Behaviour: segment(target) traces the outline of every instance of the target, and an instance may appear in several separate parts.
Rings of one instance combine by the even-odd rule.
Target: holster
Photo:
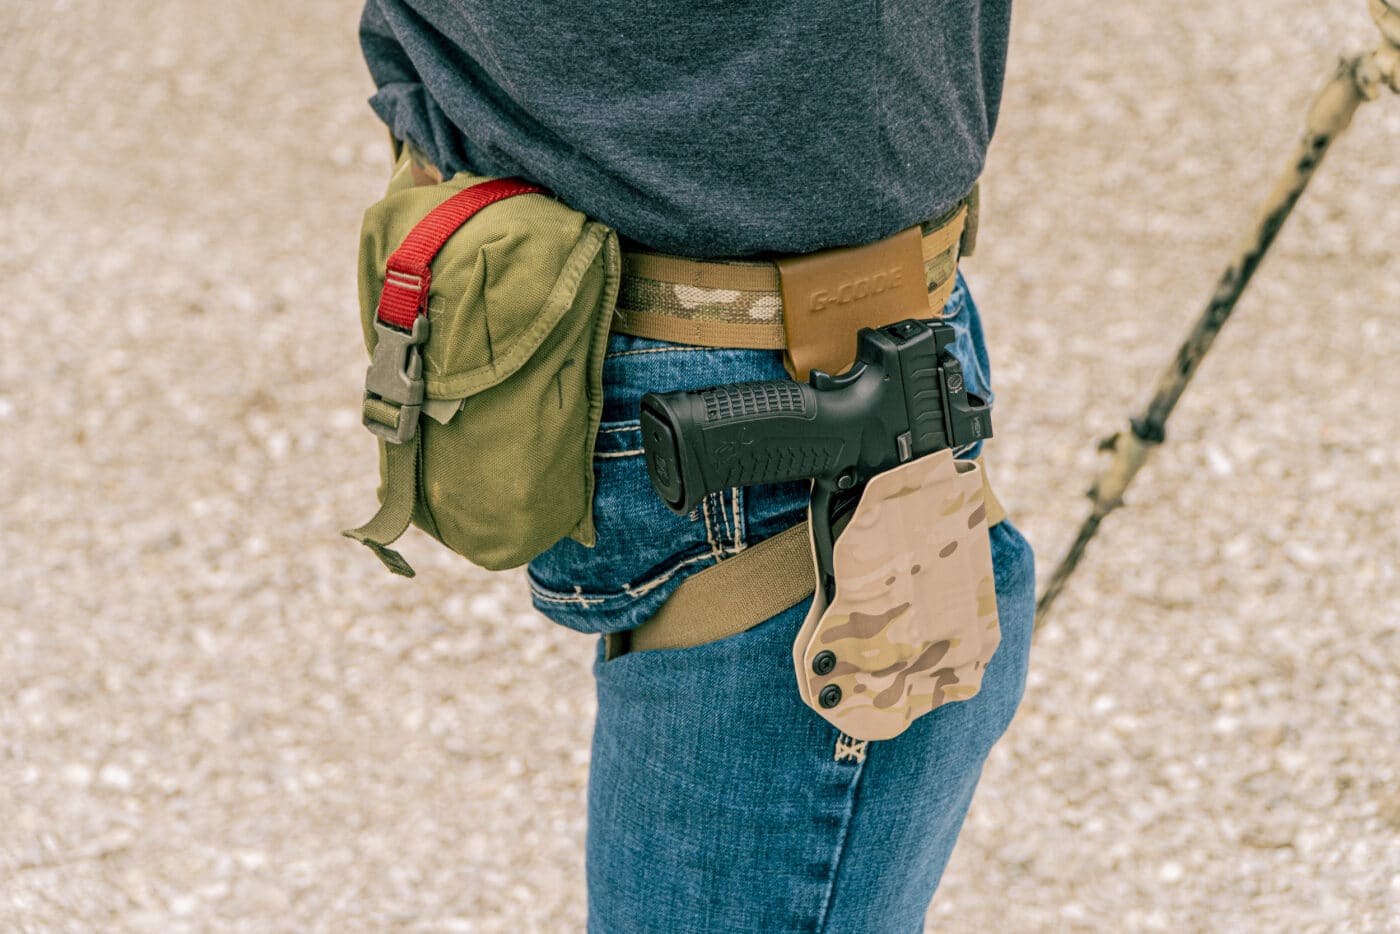
[[[820,587],[794,644],[793,659],[802,700],[829,722],[855,739],[886,740],[903,732],[914,719],[950,701],[969,699],[979,691],[982,675],[1000,641],[994,577],[988,533],[988,509],[977,463],[955,460],[947,448],[873,477],[834,548],[835,596],[829,606]]]

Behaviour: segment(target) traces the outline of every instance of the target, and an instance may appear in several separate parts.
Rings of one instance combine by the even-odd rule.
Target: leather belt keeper
[[[865,246],[834,249],[777,260],[783,300],[783,324],[786,340],[785,367],[794,380],[807,381],[814,369],[837,375],[849,369],[854,360],[855,343],[851,338],[864,327],[877,326],[912,317],[924,317],[929,305],[919,228],[912,227],[883,240]]]

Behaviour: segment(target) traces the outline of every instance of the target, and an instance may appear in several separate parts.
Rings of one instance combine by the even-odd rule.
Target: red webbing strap
[[[431,262],[449,238],[476,212],[498,201],[520,194],[544,193],[545,189],[514,178],[506,178],[483,182],[463,190],[437,206],[414,227],[401,245],[388,259],[385,282],[377,310],[377,319],[405,330],[411,330],[418,315],[426,312],[431,274]]]

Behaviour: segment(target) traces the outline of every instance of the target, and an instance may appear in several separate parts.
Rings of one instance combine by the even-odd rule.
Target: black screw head
[[[824,676],[830,673],[834,668],[836,664],[836,657],[833,652],[827,650],[821,652],[814,657],[812,664],[813,671],[818,675]]]
[[[818,699],[821,706],[827,709],[837,706],[840,702],[842,698],[842,692],[839,686],[835,685],[829,685],[820,692]]]

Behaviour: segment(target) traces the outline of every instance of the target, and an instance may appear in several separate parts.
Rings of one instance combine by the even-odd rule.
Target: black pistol
[[[693,391],[644,395],[640,420],[647,465],[653,486],[673,511],[684,514],[697,506],[706,494],[733,487],[812,478],[812,531],[822,588],[833,600],[832,549],[870,478],[910,460],[948,448],[966,445],[992,436],[989,403],[966,392],[961,365],[948,348],[954,339],[953,327],[933,321],[911,319],[858,332],[856,362],[838,377],[814,369],[809,383],[781,380],[740,383]]]

